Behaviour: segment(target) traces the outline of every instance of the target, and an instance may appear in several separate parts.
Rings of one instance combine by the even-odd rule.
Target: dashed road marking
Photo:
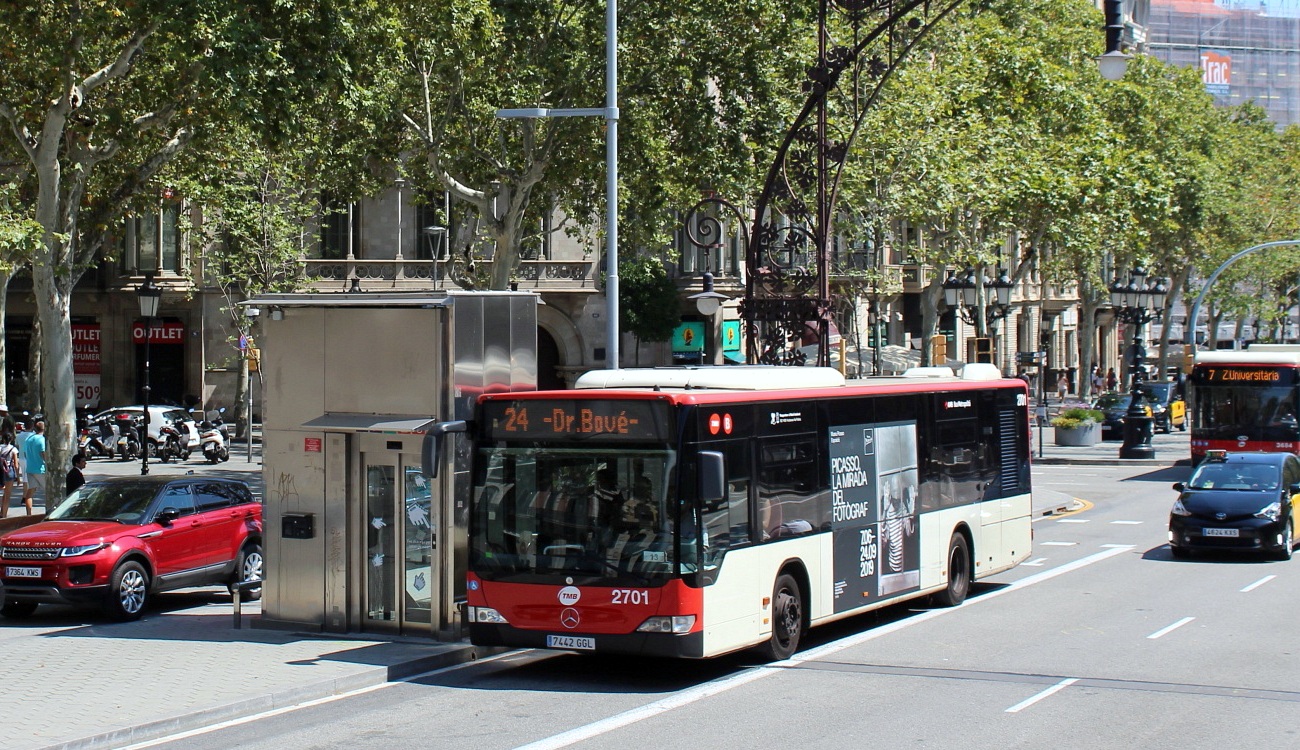
[[[1016,713],[1056,693],[1072,684],[1078,682],[1078,678],[1066,678],[1055,685],[1005,710],[1008,713]]]
[[[1256,581],[1241,589],[1240,590],[1241,593],[1247,593],[1263,585],[1276,578],[1276,575],[1268,575]]]
[[[1147,636],[1147,639],[1157,639],[1180,627],[1193,621],[1196,617],[1186,617]]]

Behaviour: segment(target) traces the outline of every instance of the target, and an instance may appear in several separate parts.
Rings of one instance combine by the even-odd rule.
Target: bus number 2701
[[[650,603],[648,590],[618,589],[613,589],[612,594],[612,604],[619,605],[646,605]]]

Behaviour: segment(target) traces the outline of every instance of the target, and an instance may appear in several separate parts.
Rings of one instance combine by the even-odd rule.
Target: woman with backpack
[[[0,481],[3,487],[0,504],[0,518],[7,517],[10,508],[11,498],[14,482],[19,477],[18,450],[13,444],[13,435],[6,433],[0,433]]]

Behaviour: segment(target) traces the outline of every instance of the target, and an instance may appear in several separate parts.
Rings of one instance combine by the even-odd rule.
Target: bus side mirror
[[[422,462],[422,474],[431,479],[437,478],[438,466],[441,462],[445,437],[448,433],[457,432],[462,433],[468,431],[468,423],[464,420],[454,420],[435,423],[425,431],[421,452]]]
[[[721,500],[726,497],[725,474],[725,462],[723,454],[717,451],[700,451],[699,456],[699,485],[698,489],[699,499],[704,502]]]

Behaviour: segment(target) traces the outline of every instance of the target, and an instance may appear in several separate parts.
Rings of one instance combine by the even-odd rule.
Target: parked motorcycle
[[[143,417],[123,412],[116,415],[114,419],[114,426],[116,433],[116,453],[119,459],[125,461],[139,458],[141,454],[139,435],[143,422]]]
[[[78,451],[88,458],[112,458],[115,452],[116,442],[112,421],[108,415],[101,415],[97,417],[90,416],[85,419],[78,436]]]
[[[155,454],[159,456],[162,462],[166,463],[174,458],[182,462],[188,459],[190,452],[186,439],[175,425],[170,423],[166,423],[160,426],[160,445],[153,446]]]
[[[219,409],[206,412],[204,420],[199,423],[201,451],[208,462],[212,464],[228,461],[230,457],[228,428],[222,417],[225,407]]]

